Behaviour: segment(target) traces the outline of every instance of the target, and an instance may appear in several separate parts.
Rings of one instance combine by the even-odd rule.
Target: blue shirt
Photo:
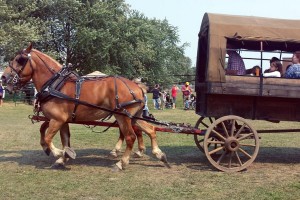
[[[286,72],[285,75],[286,78],[292,78],[296,79],[299,78],[300,80],[300,64],[294,64],[290,66]]]

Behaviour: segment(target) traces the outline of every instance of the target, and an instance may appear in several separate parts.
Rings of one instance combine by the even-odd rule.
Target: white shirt
[[[274,71],[272,72],[264,73],[263,76],[266,77],[281,77],[281,75],[279,71]]]

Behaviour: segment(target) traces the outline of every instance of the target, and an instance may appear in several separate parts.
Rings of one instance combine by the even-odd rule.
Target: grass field
[[[215,170],[202,153],[197,148],[191,135],[186,135],[158,132],[158,139],[160,147],[167,155],[172,168],[168,169],[151,155],[150,140],[145,136],[145,141],[147,148],[146,155],[142,158],[132,158],[130,164],[127,169],[119,173],[111,172],[111,166],[118,161],[107,156],[117,140],[118,130],[113,128],[105,133],[95,133],[81,125],[71,125],[71,143],[77,154],[77,159],[68,161],[67,170],[56,170],[49,168],[56,160],[51,156],[46,156],[39,144],[39,131],[40,123],[32,124],[28,117],[32,112],[32,106],[21,104],[6,103],[0,109],[0,139],[1,143],[0,152],[0,199],[81,199],[85,200],[104,199],[114,200],[133,199],[238,199],[284,199],[288,200],[300,198],[300,133],[278,133],[261,135],[260,150],[257,158],[253,164],[245,171],[237,173],[226,173]],[[153,110],[150,104],[151,113],[157,118],[164,121],[181,122],[195,124],[199,117],[192,111],[185,111],[180,108],[173,110]],[[278,124],[261,121],[250,121],[258,129],[299,128],[300,123],[282,122]],[[58,134],[55,138],[55,145],[60,147]],[[97,127],[96,130],[103,130],[103,127]]]

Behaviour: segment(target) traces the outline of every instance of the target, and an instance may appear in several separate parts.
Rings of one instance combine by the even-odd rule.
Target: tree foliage
[[[167,86],[174,83],[182,82],[189,78],[180,75],[193,73],[191,66],[191,60],[183,54],[187,44],[179,45],[180,42],[177,28],[169,24],[167,20],[150,19],[146,17],[141,13],[135,10],[131,10],[124,0],[21,0],[12,0],[8,1],[0,0],[0,55],[7,61],[14,56],[15,52],[20,49],[25,47],[30,42],[34,42],[34,47],[48,54],[61,62],[65,62],[72,63],[80,73],[85,74],[97,70],[101,71],[108,74],[115,74],[124,76],[128,78],[139,77],[143,77],[151,85],[157,83]]]

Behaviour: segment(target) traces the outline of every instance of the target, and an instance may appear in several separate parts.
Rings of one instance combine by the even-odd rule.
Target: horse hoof
[[[117,158],[118,156],[116,152],[115,151],[111,151],[109,154],[109,157],[113,158]]]
[[[123,170],[121,169],[116,165],[115,164],[112,168],[112,172],[121,172]]]
[[[64,156],[67,158],[75,159],[76,158],[76,154],[74,150],[75,149],[69,148],[71,147],[66,147],[65,149]]]
[[[143,154],[139,151],[135,152],[134,153],[134,157],[137,158],[142,158],[143,156]]]
[[[51,151],[49,148],[45,148],[47,149],[44,149],[44,151],[48,157],[50,155]]]
[[[123,170],[124,169],[122,163],[122,161],[117,162],[113,167],[112,170],[114,172],[119,172]]]
[[[171,168],[170,164],[168,163],[166,155],[165,156],[164,152],[161,158],[161,161],[164,163],[167,168]]]

